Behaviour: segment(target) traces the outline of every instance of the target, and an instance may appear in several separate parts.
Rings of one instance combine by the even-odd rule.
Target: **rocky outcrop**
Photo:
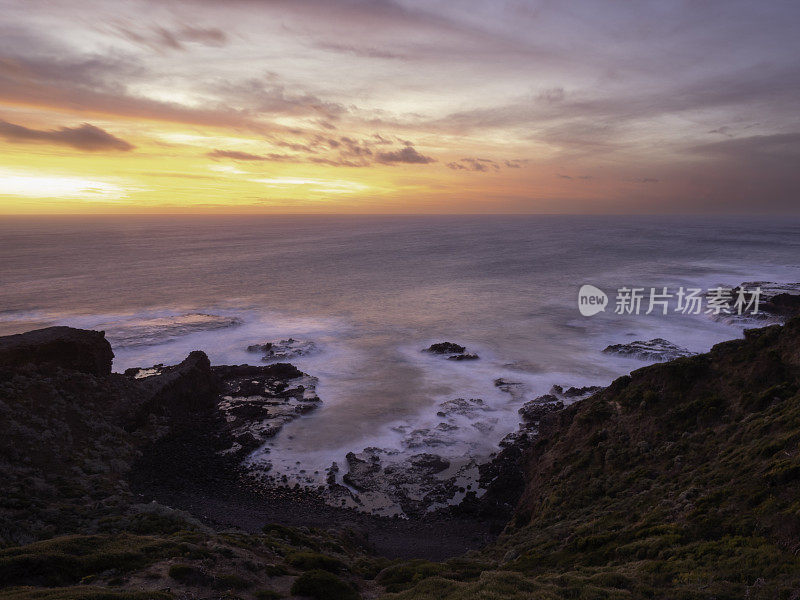
[[[0,367],[13,368],[29,364],[58,367],[98,376],[106,376],[110,374],[114,355],[103,331],[92,331],[60,326],[55,326],[0,338]]]
[[[743,283],[730,288],[730,302],[728,310],[712,317],[717,320],[741,323],[748,325],[757,324],[782,323],[791,318],[800,315],[800,283],[784,282],[752,281]],[[754,293],[757,289],[761,291],[758,297],[758,312],[753,313],[756,307],[752,302]],[[739,298],[740,292],[744,292],[743,297],[744,304],[740,315],[736,303]]]
[[[140,405],[134,416],[134,426],[141,426],[152,416],[167,417],[173,426],[180,426],[182,422],[189,422],[186,418],[214,412],[220,385],[219,379],[212,372],[210,362],[206,354],[200,351],[194,351],[178,365],[165,367],[152,367],[146,370],[155,374],[137,379],[138,370],[130,369],[125,373],[137,380],[137,386],[148,399]]]
[[[425,351],[435,354],[457,354],[464,353],[466,349],[464,346],[451,342],[442,342],[433,344]]]
[[[298,340],[291,338],[276,341],[266,342],[263,344],[255,344],[247,347],[247,352],[259,353],[262,355],[261,359],[263,362],[284,361],[317,353],[320,350],[314,342]]]
[[[767,299],[760,307],[760,309],[771,314],[787,317],[791,317],[800,315],[800,294],[792,294],[784,292],[773,296]]]
[[[344,484],[357,491],[357,495],[331,481],[325,495],[335,498],[347,495],[357,508],[376,514],[390,515],[421,516],[433,510],[447,507],[459,503],[468,491],[477,489],[477,466],[475,462],[467,460],[455,465],[449,459],[430,452],[424,452],[401,458],[393,451],[370,447],[359,453],[350,452],[346,455],[347,471],[342,478]]]
[[[615,344],[607,346],[603,351],[604,353],[615,354],[631,358],[650,361],[659,361],[661,362],[673,360],[677,358],[696,355],[697,353],[688,350],[662,338],[655,338],[647,341],[643,341],[639,340],[627,343]]]
[[[470,360],[476,360],[480,357],[474,353],[469,353],[465,347],[455,343],[447,341],[447,342],[434,343],[423,351],[436,355],[445,356],[449,360],[459,361]]]
[[[226,430],[230,436],[232,444],[225,452],[243,455],[255,450],[280,431],[285,424],[317,408],[321,402],[316,393],[317,379],[307,375],[289,363],[278,363],[267,366],[216,366],[211,369],[221,382],[218,407],[224,418]]]

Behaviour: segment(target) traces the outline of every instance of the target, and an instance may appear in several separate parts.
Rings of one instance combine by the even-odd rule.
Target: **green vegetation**
[[[118,536],[97,535],[93,536],[68,536],[17,547],[0,550],[0,585],[63,585],[78,582],[87,577],[111,570],[121,573],[139,570],[156,561],[172,557],[203,555],[201,549],[173,538],[160,538],[148,536],[122,535]]]

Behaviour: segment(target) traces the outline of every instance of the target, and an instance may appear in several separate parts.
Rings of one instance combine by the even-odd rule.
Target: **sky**
[[[800,207],[800,2],[768,0],[594,1],[285,0],[0,0],[0,214],[101,213],[752,213],[798,214]]]

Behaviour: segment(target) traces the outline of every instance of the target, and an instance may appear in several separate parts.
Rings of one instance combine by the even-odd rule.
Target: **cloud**
[[[504,167],[506,168],[519,169],[531,162],[527,159],[511,159],[503,160],[499,162],[491,159],[481,158],[463,158],[456,161],[450,162],[445,165],[452,170],[461,170],[475,172],[482,172],[499,171]]]
[[[126,39],[141,46],[159,51],[168,50],[186,50],[186,43],[195,43],[207,46],[222,47],[228,43],[228,35],[221,29],[214,27],[207,28],[185,25],[173,28],[159,26],[146,29],[136,28],[127,24],[123,26],[116,26],[116,32]]]
[[[272,153],[264,155],[259,155],[240,151],[216,149],[206,154],[213,159],[226,158],[241,161],[275,161],[290,160],[296,158],[290,155],[284,154]]]
[[[364,58],[393,59],[401,59],[405,56],[387,50],[375,47],[358,46],[354,45],[331,42],[318,42],[313,45],[317,48],[327,51],[351,55]]]
[[[693,146],[690,150],[697,153],[751,163],[769,163],[776,164],[786,162],[793,162],[800,159],[800,133],[794,132],[770,135],[758,135]]]
[[[557,174],[557,178],[568,180],[573,180],[588,181],[594,178],[590,175],[575,175],[561,174]]]
[[[496,162],[490,159],[478,158],[463,158],[458,161],[451,162],[446,165],[449,168],[453,170],[464,170],[478,172],[486,172],[490,170],[496,171],[500,169],[500,165]]]
[[[512,168],[517,169],[521,168],[529,163],[529,159],[512,159],[503,161],[503,164],[508,168]]]
[[[87,123],[72,128],[68,127],[63,127],[53,130],[40,130],[32,129],[0,120],[0,135],[8,141],[23,142],[38,142],[65,145],[81,150],[90,151],[108,150],[129,151],[136,147],[128,142],[113,135],[102,129]]]
[[[733,137],[732,131],[730,127],[726,126],[724,126],[708,131],[708,133],[714,134],[718,134],[723,135],[727,137]]]
[[[377,154],[377,158],[378,162],[386,164],[404,163],[413,164],[427,164],[436,162],[435,159],[421,154],[411,145],[407,145],[401,149],[388,152],[382,152]]]

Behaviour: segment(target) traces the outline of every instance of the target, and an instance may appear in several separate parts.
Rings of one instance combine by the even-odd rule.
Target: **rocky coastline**
[[[111,347],[102,332],[55,327],[0,338],[1,478],[4,492],[0,505],[0,587],[17,600],[80,598],[125,600],[232,597],[248,600],[311,596],[322,600],[389,597],[416,599],[479,597],[484,589],[499,598],[502,590],[562,599],[588,588],[607,598],[790,598],[798,586],[798,522],[794,504],[800,482],[797,460],[800,321],[746,331],[744,339],[718,344],[708,354],[681,356],[636,370],[605,387],[556,385],[534,399],[523,383],[499,378],[493,384],[519,407],[520,427],[506,436],[491,460],[458,462],[430,451],[456,422],[482,423],[492,412],[480,398],[454,398],[436,407],[441,426],[407,433],[405,440],[420,439],[420,450],[399,461],[378,447],[349,453],[342,464],[332,465],[321,488],[291,486],[255,477],[244,459],[293,421],[322,405],[314,377],[283,361],[257,365],[213,365],[202,351],[193,351],[180,364],[147,366],[113,374]],[[403,507],[403,518],[379,516],[349,502],[339,506],[333,499],[362,499],[377,493]],[[770,318],[786,320],[798,302],[780,290],[765,302]],[[448,346],[441,358],[468,353]]]

